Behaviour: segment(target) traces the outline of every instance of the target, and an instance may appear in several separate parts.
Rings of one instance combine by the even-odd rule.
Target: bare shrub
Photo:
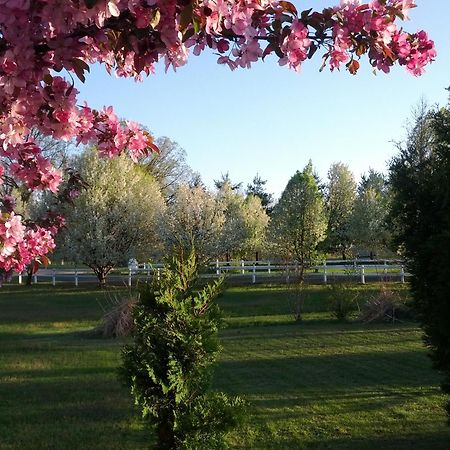
[[[305,301],[307,294],[304,287],[302,276],[297,268],[293,270],[287,269],[286,274],[286,280],[288,299],[289,307],[295,321],[300,322],[302,321],[303,309]]]
[[[400,296],[399,292],[387,288],[386,285],[382,285],[380,290],[370,298],[368,300],[363,306],[359,318],[363,322],[368,323],[378,321],[385,321],[394,323],[396,321],[401,321],[400,318],[405,318],[410,317],[410,309],[407,305],[405,300]]]
[[[138,300],[138,295],[132,295],[131,293],[124,297],[117,294],[108,294],[107,299],[107,307],[103,306],[105,313],[99,323],[93,331],[93,334],[107,338],[122,337],[130,336],[133,332],[134,328],[133,309]]]

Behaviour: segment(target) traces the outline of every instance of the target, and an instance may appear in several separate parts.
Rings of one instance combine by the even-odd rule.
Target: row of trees
[[[247,254],[263,246],[269,218],[258,197],[251,194],[245,195],[232,184],[227,176],[217,182],[221,186],[211,193],[202,183],[199,176],[191,171],[184,161],[184,153],[177,144],[165,137],[158,141],[162,153],[142,160],[137,165],[124,155],[111,160],[99,157],[95,149],[87,149],[82,154],[68,158],[73,170],[81,175],[86,188],[69,204],[56,202],[53,195],[34,196],[29,204],[24,204],[24,212],[31,218],[41,216],[44,210],[65,216],[66,226],[58,237],[58,244],[55,257],[85,264],[92,268],[98,277],[101,284],[105,283],[106,276],[116,265],[126,263],[131,257],[142,261],[160,259],[165,255],[195,248],[198,264],[202,264],[213,257],[223,255],[229,258],[238,254]]]
[[[327,183],[322,186],[310,162],[302,172],[297,171],[288,183],[273,211],[269,229],[270,240],[276,245],[277,253],[298,261],[300,268],[300,277],[302,277],[304,268],[318,257],[319,253],[340,254],[344,260],[351,253],[366,251],[372,258],[376,252],[388,250],[389,238],[386,223],[389,201],[389,191],[387,181],[383,175],[372,170],[362,178],[358,186],[347,165],[340,163],[333,164],[329,169]]]
[[[86,264],[94,270],[102,284],[113,267],[134,258],[141,261],[156,260],[169,253],[189,252],[194,246],[198,265],[216,258],[235,258],[260,259],[263,251],[266,257],[298,260],[302,271],[322,253],[337,254],[345,258],[362,248],[371,254],[386,247],[387,237],[385,222],[389,195],[386,182],[382,175],[372,170],[357,183],[349,168],[344,163],[335,163],[330,168],[327,182],[322,185],[310,162],[304,169],[293,176],[276,204],[265,186],[266,182],[258,174],[244,191],[241,183],[233,183],[227,173],[215,182],[215,190],[211,191],[204,186],[199,175],[192,172],[186,163],[184,151],[167,137],[157,140],[161,154],[143,158],[137,165],[124,156],[111,160],[102,158],[92,149],[75,156],[62,149],[53,157],[68,162],[82,177],[86,187],[71,204],[54,202],[53,196],[35,196],[28,215],[40,217],[43,210],[64,215],[67,225],[60,236],[55,257]]]

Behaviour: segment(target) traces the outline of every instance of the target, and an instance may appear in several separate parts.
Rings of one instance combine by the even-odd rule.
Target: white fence
[[[328,260],[319,265],[309,266],[308,268],[314,272],[306,271],[307,275],[319,276],[325,284],[328,282],[329,277],[346,277],[357,278],[361,283],[365,284],[366,280],[366,276],[374,275],[379,277],[398,276],[399,280],[403,283],[405,282],[405,276],[410,276],[405,272],[403,262],[396,260]],[[276,263],[269,261],[246,261],[242,260],[237,265],[236,261],[226,262],[216,260],[216,263],[211,263],[211,267],[215,272],[217,276],[233,272],[243,275],[250,274],[252,283],[256,283],[257,274],[263,274],[272,275],[277,273],[285,275],[288,282],[290,275],[298,271],[298,262]]]
[[[364,284],[367,278],[371,278],[390,280],[394,279],[404,283],[406,277],[410,275],[405,272],[403,262],[396,260],[328,260],[320,264],[308,268],[305,273],[307,279],[324,283],[341,279],[353,279]],[[298,269],[298,263],[294,261],[286,263],[267,261],[217,261],[210,264],[210,273],[202,275],[206,277],[226,275],[240,278],[244,281],[250,281],[253,285],[257,280],[266,281],[284,279],[288,282],[294,276]],[[41,269],[33,275],[33,283],[37,283],[38,279],[43,280],[51,280],[53,286],[59,281],[71,282],[77,287],[81,281],[95,281],[96,277],[92,270],[88,269],[81,270],[76,269]],[[143,275],[149,278],[155,276],[159,279],[161,270],[164,266],[163,264],[135,263],[117,273],[110,275],[131,286],[134,280]],[[21,285],[23,281],[23,274],[18,274],[18,281]]]

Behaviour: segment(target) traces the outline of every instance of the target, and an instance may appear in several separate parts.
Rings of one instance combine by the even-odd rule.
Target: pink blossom
[[[284,65],[287,64],[289,68],[292,68],[296,71],[300,71],[301,63],[306,60],[311,41],[308,37],[309,32],[303,23],[297,20],[294,20],[290,32],[283,42],[281,49],[286,56],[280,59],[280,65]]]

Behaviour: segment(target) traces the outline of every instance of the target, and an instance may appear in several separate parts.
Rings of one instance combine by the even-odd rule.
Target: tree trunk
[[[26,272],[27,272],[26,282],[26,286],[31,286],[32,284],[32,280],[33,274],[32,265],[29,265],[27,268]]]
[[[98,279],[99,285],[102,288],[106,286],[106,278],[111,269],[110,268],[100,267],[91,267]]]
[[[257,251],[255,253],[257,263],[259,260],[259,252]]]
[[[298,277],[299,283],[303,283],[304,279],[304,262],[303,259],[299,265],[298,270]]]
[[[171,424],[168,421],[160,420],[157,427],[158,441],[157,446],[157,450],[176,450],[175,440]]]
[[[106,284],[106,273],[103,272],[105,271],[100,271],[102,272],[98,272],[97,275],[99,282],[99,286],[103,288]]]

